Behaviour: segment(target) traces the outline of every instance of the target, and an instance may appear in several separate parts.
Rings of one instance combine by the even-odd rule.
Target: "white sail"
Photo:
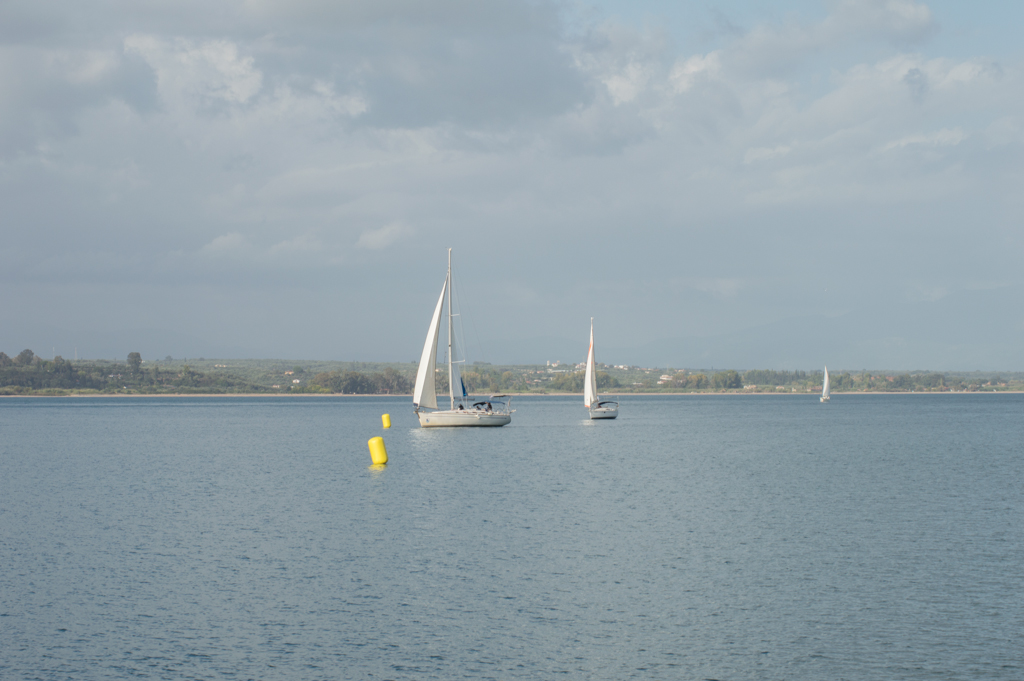
[[[435,385],[435,370],[436,356],[442,309],[449,280],[446,278],[430,324],[418,368],[414,392],[414,406],[436,409],[437,405]]]
[[[822,398],[826,399],[830,397],[830,383],[828,371],[826,365],[824,372],[824,378]]]
[[[596,375],[594,363],[594,348],[593,325],[593,320],[591,320],[591,325],[590,344],[587,361],[585,377],[584,394],[584,402],[586,407],[596,406],[599,400],[597,392],[596,379]]]

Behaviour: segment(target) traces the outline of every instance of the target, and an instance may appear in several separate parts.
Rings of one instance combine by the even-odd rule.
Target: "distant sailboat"
[[[585,377],[584,394],[584,404],[590,410],[590,419],[615,419],[618,415],[618,403],[613,401],[601,401],[597,392],[594,353],[593,318],[591,318],[590,344],[587,361]]]
[[[825,403],[830,401],[830,383],[828,371],[826,365],[824,372],[823,392],[819,402]]]
[[[454,360],[455,341],[453,330],[451,248],[448,252],[448,272],[430,324],[419,364],[414,391],[414,410],[422,427],[467,426],[503,426],[511,422],[511,411],[508,403],[501,400],[507,395],[496,395],[488,399],[472,402],[459,373],[458,362]],[[435,386],[436,357],[442,313],[447,294],[448,340],[447,361],[451,399],[450,410],[438,410]]]

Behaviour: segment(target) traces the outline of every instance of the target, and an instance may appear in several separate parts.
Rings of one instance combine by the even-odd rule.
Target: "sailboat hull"
[[[828,396],[824,396],[820,398],[820,402],[822,403],[826,403],[830,401],[830,397]]]
[[[498,427],[506,425],[511,422],[511,415],[506,413],[498,413],[473,410],[444,410],[446,411],[417,412],[421,427]]]
[[[593,403],[589,408],[590,417],[592,420],[599,419],[615,419],[618,415],[618,403],[614,401],[609,400],[597,403]]]
[[[599,407],[590,410],[590,419],[594,420],[599,419],[615,419],[618,415],[618,407],[611,408]]]

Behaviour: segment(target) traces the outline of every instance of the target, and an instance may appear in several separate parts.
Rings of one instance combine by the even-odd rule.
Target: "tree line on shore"
[[[135,351],[129,354],[125,364],[115,363],[82,361],[74,363],[59,356],[46,360],[37,356],[30,350],[26,349],[13,358],[0,351],[0,394],[17,394],[81,392],[118,393],[123,392],[156,393],[194,393],[198,394],[238,392],[267,392],[264,387],[227,375],[211,375],[192,370],[188,365],[161,370],[156,364],[143,369],[141,355]]]
[[[937,372],[884,374],[865,371],[858,373],[843,372],[830,374],[830,387],[833,392],[892,392],[974,390],[990,387],[1006,387],[1006,383],[1000,377],[967,379],[950,377]],[[752,370],[740,373],[731,369],[708,376],[701,373],[678,372],[662,385],[674,388],[698,390],[745,390],[759,392],[769,392],[783,390],[822,390],[823,372]]]
[[[298,365],[291,370],[242,371],[227,369],[198,371],[185,364],[175,366],[166,361],[145,364],[137,351],[129,354],[125,363],[83,360],[74,363],[59,356],[47,361],[26,348],[13,358],[0,351],[0,394],[126,393],[197,393],[411,394],[416,367],[406,364],[401,371],[389,366],[380,371],[334,370],[311,374]],[[658,370],[633,368],[638,371],[597,371],[598,390],[605,393],[735,391],[758,392],[807,392],[821,389],[823,372],[758,370],[705,372],[673,371],[665,375]],[[469,393],[582,393],[585,373],[581,370],[552,372],[543,368],[466,366],[460,375]],[[859,373],[841,372],[830,375],[833,392],[875,391],[890,392],[1006,389],[1008,383],[999,376],[948,376],[942,373],[878,373],[865,371]],[[448,394],[448,374],[442,370],[435,373],[435,384],[438,394]]]
[[[304,385],[295,389],[294,392],[348,394],[409,394],[413,391],[414,375],[405,375],[389,367],[382,372],[364,373],[356,371],[340,371],[324,372],[317,374]],[[511,371],[502,371],[480,367],[459,372],[468,393],[488,393],[529,392],[530,385],[524,375]],[[446,370],[435,371],[435,389],[438,394],[448,394],[449,378]],[[580,382],[579,392],[583,388]]]

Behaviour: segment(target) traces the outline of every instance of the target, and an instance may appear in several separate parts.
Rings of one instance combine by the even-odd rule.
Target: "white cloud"
[[[248,237],[238,232],[232,232],[216,237],[198,250],[200,261],[218,261],[218,268],[225,262],[231,262],[242,269],[264,270],[268,268],[287,269],[297,267],[301,269],[337,264],[342,259],[334,245],[323,242],[317,234],[307,232],[288,237],[268,246],[260,243],[264,239],[257,237],[256,243]]]
[[[87,50],[74,52],[63,50],[49,53],[51,68],[56,71],[64,73],[69,81],[78,84],[89,84],[94,83],[116,71],[120,65],[118,55],[112,51],[106,50]]]
[[[156,72],[159,91],[165,100],[176,103],[193,99],[218,100],[232,104],[245,104],[261,91],[264,75],[254,67],[254,57],[240,56],[237,44],[227,40],[195,41],[183,38],[168,40],[156,36],[135,34],[124,40],[125,53],[139,54]]]
[[[316,80],[312,88],[313,92],[320,96],[322,102],[328,110],[340,115],[355,117],[368,111],[369,103],[364,95],[356,93],[345,95],[337,95],[334,84],[320,80]]]
[[[680,93],[686,92],[691,89],[696,81],[701,78],[710,79],[717,77],[721,71],[720,52],[713,52],[706,55],[695,55],[677,62],[668,77],[674,91]]]
[[[650,78],[649,70],[642,63],[631,62],[616,73],[610,74],[604,77],[603,82],[611,95],[615,104],[619,105],[633,101],[639,93],[643,91]]]
[[[248,240],[241,234],[237,232],[232,232],[217,237],[205,245],[200,249],[200,253],[205,256],[224,257],[231,257],[240,255],[251,251],[252,247]]]
[[[756,77],[789,73],[805,65],[805,60],[858,43],[881,41],[899,44],[918,44],[937,30],[930,10],[926,5],[908,0],[843,0],[832,6],[832,11],[826,18],[816,23],[802,23],[793,19],[780,24],[768,23],[760,24],[738,38],[722,54],[736,73]]]
[[[832,15],[822,24],[828,34],[833,35],[853,31],[882,36],[892,39],[917,41],[931,34],[936,28],[932,12],[927,5],[909,0],[843,0],[836,7]]]
[[[357,242],[357,246],[368,249],[377,250],[386,248],[396,243],[400,240],[408,238],[414,234],[414,230],[410,227],[400,222],[394,222],[376,229],[368,230],[362,233]]]
[[[744,155],[743,160],[745,164],[776,158],[783,157],[790,153],[792,147],[780,145],[772,148],[762,147],[748,149]]]
[[[310,234],[301,234],[301,235],[279,242],[270,247],[268,254],[271,258],[278,257],[288,257],[297,256],[304,257],[316,254],[322,254],[325,250],[325,246],[317,236]]]
[[[883,147],[883,151],[915,145],[939,147],[944,146],[955,146],[967,139],[966,134],[959,128],[953,129],[943,129],[932,133],[924,134],[915,134],[888,143]]]
[[[572,49],[575,64],[578,69],[600,83],[611,98],[611,104],[616,107],[633,102],[658,80],[667,46],[663,36],[657,33],[643,32],[612,24],[606,24],[594,28],[589,35]]]

